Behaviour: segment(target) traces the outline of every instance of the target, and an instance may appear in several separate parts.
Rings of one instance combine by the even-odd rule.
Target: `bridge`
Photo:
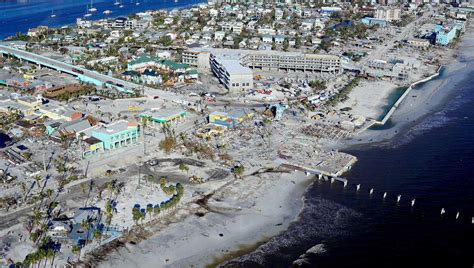
[[[176,102],[177,96],[173,96],[172,93],[139,85],[110,76],[89,70],[85,68],[69,64],[53,59],[33,53],[13,48],[8,46],[0,45],[0,55],[5,55],[9,57],[14,57],[18,59],[27,61],[42,67],[46,67],[62,73],[66,73],[75,76],[80,81],[102,87],[130,94],[136,92],[140,89],[150,91],[161,98]]]

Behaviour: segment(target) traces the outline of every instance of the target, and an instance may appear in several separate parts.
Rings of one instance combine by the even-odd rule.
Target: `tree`
[[[289,45],[289,41],[286,37],[283,42],[283,49],[284,51],[288,51]]]
[[[309,82],[309,86],[314,89],[320,91],[326,89],[326,83],[323,81],[315,80],[313,80]]]
[[[33,178],[36,182],[38,188],[39,190],[40,186],[41,176],[39,175],[35,175]]]
[[[159,145],[160,149],[164,151],[168,154],[169,154],[175,145],[176,144],[176,140],[175,137],[167,135],[160,143]]]
[[[166,35],[161,37],[160,37],[158,41],[158,43],[164,46],[171,46],[173,43],[172,38],[171,40],[170,36]]]
[[[138,222],[141,218],[141,214],[142,214],[139,207],[134,207],[132,210],[132,218],[136,225],[137,223],[138,225]]]
[[[184,172],[188,173],[189,169],[189,168],[186,164],[182,163],[179,165],[179,169]]]
[[[46,194],[49,199],[51,199],[52,195],[54,192],[54,190],[49,188],[49,189],[46,190]]]
[[[106,205],[106,210],[105,208],[106,214],[106,219],[107,229],[110,226],[113,215],[113,211],[112,207],[110,203],[110,200],[107,200]]]
[[[238,177],[242,177],[240,176],[244,173],[245,169],[243,165],[238,165],[240,166],[237,166],[233,168],[233,173]]]
[[[155,205],[153,209],[153,213],[155,217],[158,216],[161,210],[160,211],[160,207],[157,203],[157,205]]]
[[[298,48],[296,49],[300,48],[302,43],[301,38],[298,33],[295,38],[295,48]]]
[[[89,237],[89,232],[91,225],[90,227],[90,222],[86,220],[84,220],[81,222],[81,226],[86,232],[86,240],[85,242],[87,245]]]
[[[102,234],[102,232],[97,228],[96,228],[93,233],[93,238],[99,241],[99,245],[101,240]]]
[[[150,219],[151,218],[151,214],[153,210],[153,208],[151,204],[147,206],[146,209],[146,213],[150,215]]]
[[[78,245],[74,245],[72,248],[72,252],[73,254],[77,254],[78,256],[78,262],[80,258],[81,247]]]

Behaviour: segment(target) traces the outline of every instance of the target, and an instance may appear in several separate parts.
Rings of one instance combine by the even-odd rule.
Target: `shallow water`
[[[66,25],[74,24],[77,18],[83,17],[86,12],[86,6],[91,4],[91,0],[15,0],[11,1],[0,1],[0,39],[14,35],[18,32],[26,33],[29,28],[33,28],[39,25],[45,25],[53,27],[60,27]],[[93,5],[97,10],[89,19],[95,20],[110,17],[125,16],[134,13],[148,10],[176,8],[197,4],[203,2],[202,0],[179,0],[176,2],[173,0],[122,0],[124,7],[120,8],[114,4],[115,0],[93,0]],[[109,15],[102,14],[106,10],[111,10],[113,13]],[[51,16],[53,13],[57,16],[53,18]],[[141,5],[135,5],[138,1]]]

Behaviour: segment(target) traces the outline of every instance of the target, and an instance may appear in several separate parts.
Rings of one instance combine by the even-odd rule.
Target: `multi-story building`
[[[223,126],[230,129],[235,127],[247,119],[252,117],[253,113],[244,109],[238,109],[240,110],[235,110],[228,112],[224,112],[216,111],[210,114],[209,117],[209,123],[220,126]]]
[[[339,57],[334,55],[310,54],[288,52],[284,53],[275,51],[256,51],[256,53],[250,53],[241,58],[243,64],[250,68],[255,69],[289,71],[316,72],[336,74],[342,72],[341,62]]]
[[[125,120],[121,120],[105,125],[97,125],[81,132],[84,133],[84,138],[86,139],[92,137],[99,140],[103,143],[102,148],[106,150],[110,150],[119,148],[124,147],[128,145],[134,144],[138,142],[139,132],[138,124],[135,122],[129,122]],[[97,142],[94,143],[95,148],[98,148]]]
[[[238,59],[230,58],[223,56],[216,56],[211,53],[210,58],[210,63],[211,69],[214,74],[223,85],[230,90],[236,91],[237,90],[247,90],[253,88],[253,73],[251,69],[247,67],[241,65]]]
[[[375,18],[385,20],[389,22],[393,21],[397,21],[400,20],[401,16],[401,12],[400,8],[396,7],[378,7],[376,10],[375,14]]]
[[[210,69],[209,59],[210,57],[210,52],[208,51],[200,51],[186,50],[188,51],[183,51],[182,56],[182,62],[191,66],[203,69]]]
[[[451,43],[457,36],[457,32],[462,30],[462,26],[459,24],[453,24],[445,26],[439,24],[435,26],[436,40],[436,44],[445,46]]]
[[[254,69],[274,70],[285,71],[297,71],[319,73],[328,73],[337,74],[343,71],[342,69],[340,57],[335,55],[315,54],[307,54],[295,52],[270,51],[254,50],[215,49],[210,50],[203,48],[199,49],[184,51],[182,55],[183,62],[193,66],[197,66],[203,68],[212,68],[212,57],[216,57],[221,56],[225,58],[234,60],[244,66]],[[211,57],[210,64],[205,64],[205,57]]]
[[[369,26],[373,26],[376,25],[380,27],[386,27],[387,25],[387,21],[382,19],[378,19],[369,17],[364,17],[366,18],[362,18],[361,21],[362,23]]]

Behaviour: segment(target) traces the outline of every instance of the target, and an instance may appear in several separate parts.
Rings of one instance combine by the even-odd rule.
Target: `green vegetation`
[[[160,180],[160,186],[162,190],[165,194],[170,195],[174,194],[174,193],[176,189],[174,185],[172,185],[166,186],[166,178],[164,177],[163,176]]]
[[[325,89],[326,89],[326,82],[324,81],[317,80],[313,80],[309,82],[309,86],[315,90],[321,91]]]
[[[244,173],[245,169],[246,168],[242,165],[239,165],[235,167],[232,170],[232,171],[234,174],[236,176],[240,178],[243,173]]]
[[[360,77],[356,77],[350,81],[347,85],[336,94],[331,97],[328,101],[327,104],[333,106],[342,101],[345,101],[348,97],[348,95],[354,87],[356,87],[360,81]]]
[[[22,33],[17,32],[15,36],[13,36],[7,40],[10,41],[29,41],[30,39],[30,37],[26,35],[20,34]]]

